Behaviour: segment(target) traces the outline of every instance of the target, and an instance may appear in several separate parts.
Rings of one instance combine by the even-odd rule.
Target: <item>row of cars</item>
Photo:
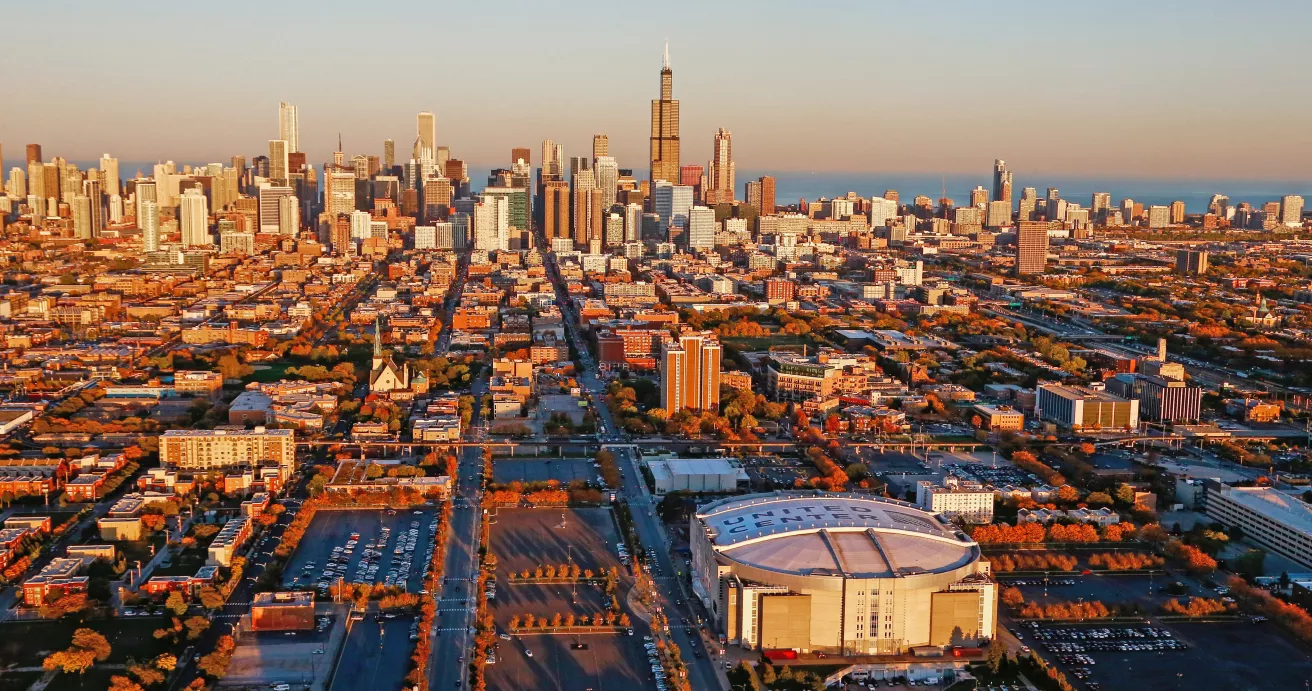
[[[655,680],[658,691],[667,691],[668,687],[666,683],[666,675],[662,661],[656,645],[651,636],[645,636],[644,647],[648,657],[651,669],[651,675]]]

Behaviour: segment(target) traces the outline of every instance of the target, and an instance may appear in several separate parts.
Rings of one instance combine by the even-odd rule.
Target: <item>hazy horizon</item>
[[[1247,3],[1242,15],[1217,0],[1184,4],[1108,2],[1094,8],[1019,0],[999,5],[956,1],[886,6],[834,1],[800,13],[795,5],[666,2],[659,11],[587,1],[560,7],[510,0],[493,8],[405,2],[374,8],[340,2],[257,4],[240,0],[220,10],[151,0],[125,7],[71,0],[19,5],[11,10],[9,27],[58,27],[58,42],[37,29],[10,36],[11,55],[29,56],[3,111],[6,169],[21,158],[24,143],[41,143],[45,156],[88,161],[107,151],[122,160],[225,161],[236,153],[253,159],[277,136],[277,103],[284,100],[299,106],[302,149],[316,166],[329,158],[340,131],[346,152],[381,155],[384,138],[396,141],[398,162],[408,159],[418,111],[436,112],[439,142],[473,167],[505,165],[512,146],[529,146],[536,166],[544,137],[563,144],[566,157],[590,152],[592,133],[604,131],[621,166],[646,176],[649,101],[657,96],[661,51],[668,36],[680,113],[683,163],[706,163],[716,127],[729,128],[739,169],[833,173],[986,176],[995,158],[1004,158],[1020,179],[1056,176],[1141,179],[1291,181],[1312,178],[1312,132],[1305,122],[1312,95],[1301,87],[1301,29],[1312,17],[1312,5],[1275,0]],[[1231,27],[1276,17],[1248,33]],[[104,47],[108,35],[119,49],[77,50],[78,46]],[[1216,31],[1226,31],[1224,46],[1212,46]],[[589,21],[587,39],[570,40]]]

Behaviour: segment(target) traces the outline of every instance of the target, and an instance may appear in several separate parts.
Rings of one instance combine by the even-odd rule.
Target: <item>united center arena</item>
[[[919,645],[974,645],[995,635],[997,589],[977,544],[940,514],[925,512],[908,503],[863,495],[804,492],[778,492],[723,499],[701,507],[690,520],[693,589],[712,613],[720,632],[730,642],[751,649],[781,649],[849,655],[897,655]]]

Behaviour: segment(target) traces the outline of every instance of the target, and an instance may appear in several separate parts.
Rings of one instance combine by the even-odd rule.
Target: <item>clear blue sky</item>
[[[226,2],[44,0],[14,4],[5,11],[6,94],[0,101],[0,136],[8,165],[22,156],[22,144],[39,141],[47,154],[85,161],[107,150],[124,160],[208,161],[261,154],[277,132],[277,103],[283,99],[300,106],[302,148],[316,164],[330,155],[340,130],[348,153],[380,154],[384,137],[397,140],[399,158],[408,154],[417,110],[437,112],[439,142],[476,166],[503,165],[513,145],[531,146],[535,165],[543,137],[564,143],[566,156],[587,153],[593,132],[606,132],[621,165],[645,173],[649,100],[657,95],[662,43],[669,37],[686,163],[707,160],[715,127],[731,129],[739,168],[758,170],[982,173],[997,156],[1028,173],[1102,176],[1285,179],[1312,178],[1312,91],[1306,87],[1312,4],[1303,0],[996,1],[836,2],[618,2],[501,0],[497,2],[234,0]]]

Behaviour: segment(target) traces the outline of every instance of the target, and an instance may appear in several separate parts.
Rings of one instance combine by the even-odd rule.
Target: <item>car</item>
[[[507,640],[507,641],[511,640],[511,636],[507,633],[502,633],[498,636],[503,640]]]
[[[525,653],[526,657],[532,658],[533,656],[533,652],[529,649],[525,648]]]

